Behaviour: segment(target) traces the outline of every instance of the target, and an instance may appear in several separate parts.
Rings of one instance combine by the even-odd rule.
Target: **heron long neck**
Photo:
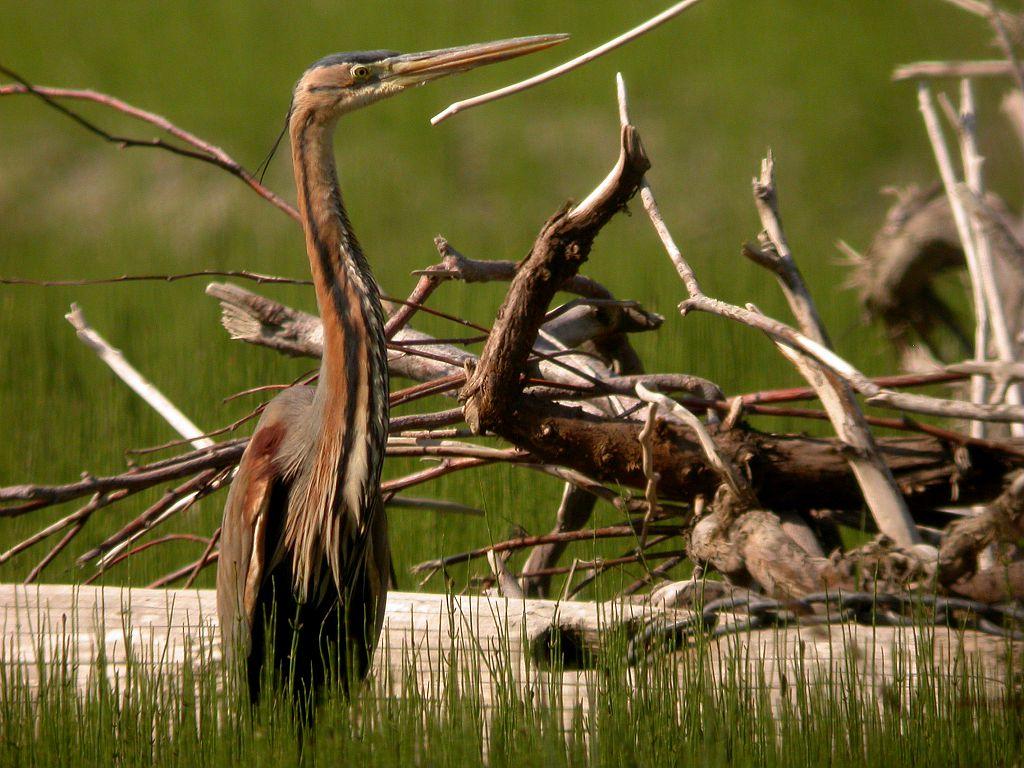
[[[305,231],[307,250],[323,327],[323,357],[306,436],[311,452],[309,478],[301,478],[308,504],[299,499],[300,515],[290,515],[289,528],[294,523],[293,537],[306,540],[304,546],[297,546],[300,561],[305,551],[310,562],[296,564],[297,577],[309,584],[310,572],[318,567],[317,538],[326,545],[326,555],[337,582],[341,573],[339,564],[333,561],[340,544],[330,541],[359,531],[378,487],[386,437],[388,400],[387,363],[382,310],[378,288],[349,223],[339,187],[332,146],[334,124],[316,120],[314,115],[292,115],[291,139],[298,203]],[[321,525],[302,524],[298,518],[311,515],[325,516]],[[327,500],[326,509],[312,509],[316,500]],[[307,531],[319,527],[317,537]]]

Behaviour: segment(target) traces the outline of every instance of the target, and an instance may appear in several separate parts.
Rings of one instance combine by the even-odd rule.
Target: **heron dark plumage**
[[[226,658],[244,661],[253,699],[257,696],[264,666],[270,662],[279,678],[290,679],[297,696],[312,697],[335,674],[342,685],[366,675],[382,624],[390,570],[387,525],[379,490],[388,425],[388,378],[384,315],[379,291],[347,216],[337,178],[332,142],[335,123],[341,115],[432,79],[548,48],[566,37],[551,34],[404,55],[384,50],[331,55],[310,66],[294,88],[288,123],[299,209],[324,332],[324,350],[317,387],[295,387],[280,394],[265,410],[243,456],[225,506],[217,580],[218,609]]]

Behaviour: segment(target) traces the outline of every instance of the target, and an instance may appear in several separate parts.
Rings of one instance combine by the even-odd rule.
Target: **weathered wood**
[[[561,706],[567,725],[578,707],[586,714],[598,705],[599,682],[606,673],[587,664],[613,661],[599,654],[607,634],[635,627],[652,616],[652,609],[644,604],[560,602],[393,592],[388,597],[386,620],[371,679],[382,695],[400,695],[412,678],[423,695],[442,696],[454,650],[473,667],[485,708],[512,683],[524,697]],[[67,660],[81,688],[97,671],[97,654],[102,647],[106,675],[123,679],[129,665],[172,673],[186,663],[217,663],[220,654],[214,592],[210,590],[157,590],[96,587],[0,585],[0,624],[3,630],[0,669],[7,681],[15,674],[32,686],[55,660]],[[891,700],[894,691],[909,691],[925,675],[947,674],[956,680],[966,669],[980,674],[979,682],[993,698],[1003,694],[1006,676],[1019,669],[1024,645],[969,631],[834,625],[741,633],[711,644],[706,655],[684,650],[672,657],[681,675],[696,662],[706,666],[707,680],[748,680],[752,687],[766,686],[774,703],[795,695],[794,682],[804,680],[813,685],[844,686],[855,673],[859,687]],[[546,663],[552,647],[562,652],[566,669],[556,673]],[[927,670],[918,667],[927,656],[935,659]]]

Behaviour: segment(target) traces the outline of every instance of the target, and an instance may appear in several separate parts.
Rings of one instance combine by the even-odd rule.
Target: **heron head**
[[[510,39],[416,53],[405,54],[384,50],[333,54],[315,63],[304,73],[294,89],[291,113],[301,112],[315,119],[330,121],[343,114],[415,86],[421,85],[453,73],[468,71],[482,65],[498,62],[545,49],[566,40],[569,35],[555,34]]]

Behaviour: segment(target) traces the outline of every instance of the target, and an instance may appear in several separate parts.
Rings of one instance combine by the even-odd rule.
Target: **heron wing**
[[[248,652],[259,592],[267,571],[269,552],[267,532],[275,514],[283,514],[284,510],[274,510],[281,496],[275,492],[283,482],[275,460],[286,432],[286,424],[278,419],[259,424],[242,457],[224,509],[217,578],[217,594],[218,610],[225,649],[230,655],[237,651]]]

